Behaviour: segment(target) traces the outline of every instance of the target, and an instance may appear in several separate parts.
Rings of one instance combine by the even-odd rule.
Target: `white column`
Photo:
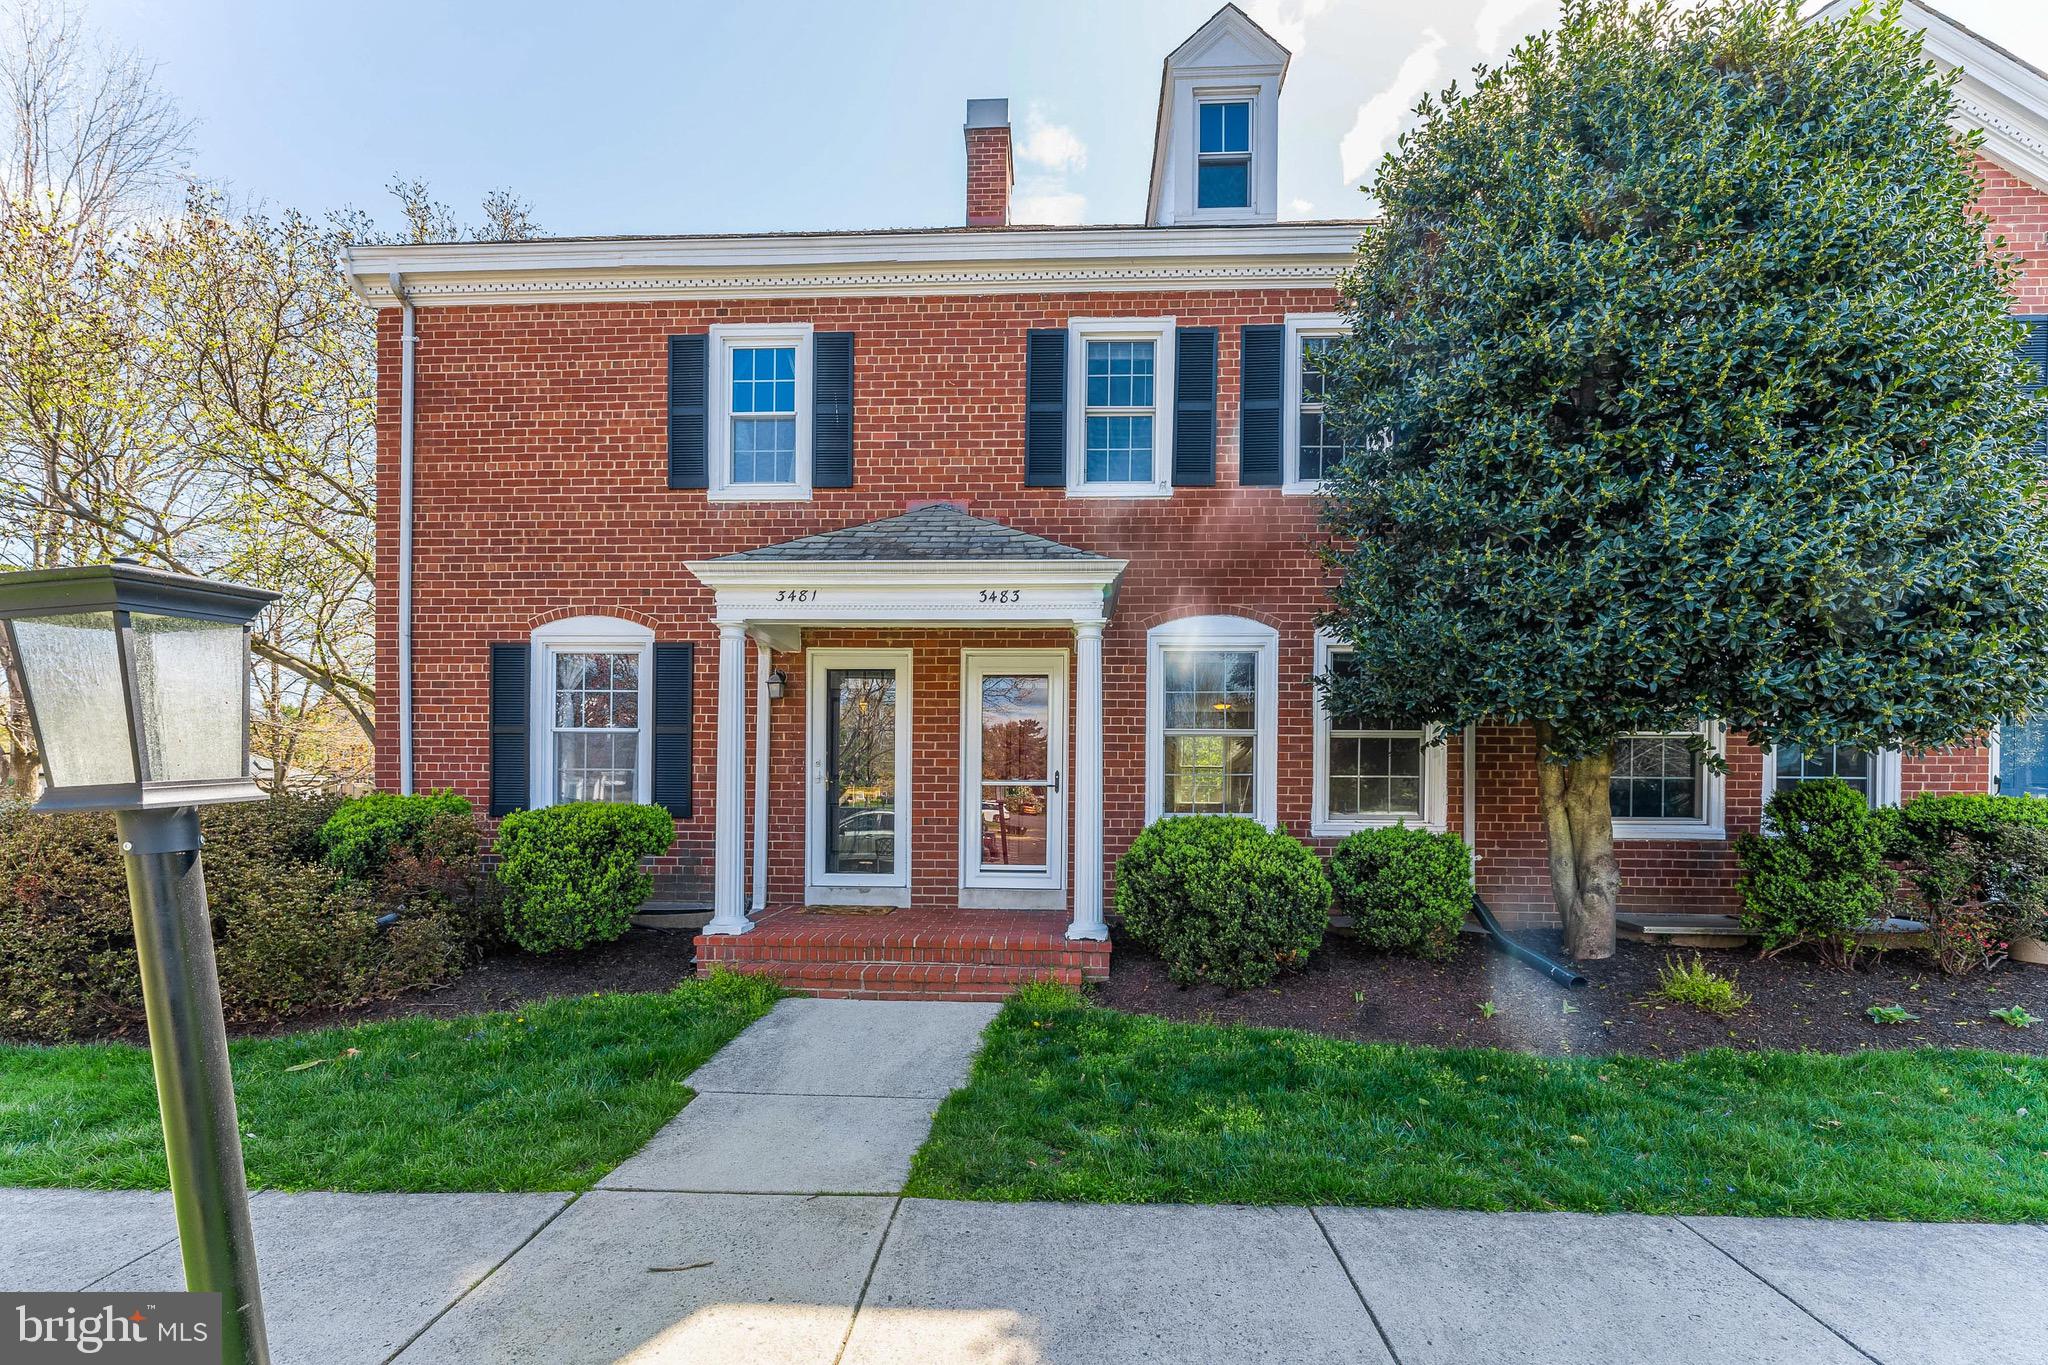
[[[772,652],[766,640],[756,636],[756,712],[753,787],[752,907],[757,914],[766,908],[768,791],[770,764],[770,713],[769,676],[772,670]]]
[[[721,622],[718,678],[714,848],[714,915],[702,932],[712,935],[736,935],[748,932],[754,926],[745,916],[746,869],[745,862],[745,655],[746,633],[743,624]]]
[[[1085,622],[1076,624],[1076,685],[1074,763],[1071,785],[1074,809],[1074,876],[1072,922],[1065,936],[1070,939],[1104,940],[1108,937],[1103,913],[1102,714],[1101,678],[1102,622]]]

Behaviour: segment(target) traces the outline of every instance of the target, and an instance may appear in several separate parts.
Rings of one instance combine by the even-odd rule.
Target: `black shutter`
[[[845,488],[853,486],[853,332],[819,332],[813,337],[813,384],[812,485],[817,488]]]
[[[1066,486],[1066,379],[1067,333],[1064,329],[1034,329],[1027,332],[1026,391],[1025,483],[1029,486],[1060,487]]]
[[[489,816],[497,817],[528,807],[530,800],[530,758],[529,725],[531,648],[526,643],[490,645],[490,729]]]
[[[672,488],[708,488],[707,439],[707,334],[670,336],[668,362],[668,486]]]
[[[2020,350],[2025,374],[2023,386],[2030,395],[2038,397],[2048,390],[2048,316],[2019,318],[2026,331]],[[2039,456],[2048,457],[2048,416],[2044,416],[2031,448]]]
[[[1212,486],[1215,482],[1217,330],[1210,327],[1187,327],[1177,329],[1172,483],[1178,486]]]
[[[657,643],[654,647],[654,688],[652,802],[665,808],[678,820],[692,816],[692,733],[694,678],[694,645],[684,643]]]
[[[1285,327],[1277,325],[1244,326],[1241,335],[1240,393],[1239,483],[1248,486],[1280,486],[1283,482],[1282,459],[1282,398],[1284,374]]]

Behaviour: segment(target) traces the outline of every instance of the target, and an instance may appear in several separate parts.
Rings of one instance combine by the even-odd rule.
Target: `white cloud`
[[[1013,202],[1010,218],[1013,223],[1031,225],[1075,225],[1083,222],[1086,209],[1086,195],[1068,190],[1059,185],[1045,187],[1035,182],[1027,182],[1028,192],[1019,193]]]
[[[1038,105],[1034,104],[1027,111],[1024,126],[1024,136],[1014,149],[1018,160],[1051,173],[1061,174],[1085,168],[1087,161],[1087,147],[1069,126],[1051,123]]]
[[[1303,198],[1296,197],[1290,200],[1289,206],[1290,212],[1300,216],[1306,216],[1314,213],[1314,206],[1312,202]]]
[[[1307,23],[1328,8],[1330,0],[1252,0],[1245,8],[1252,19],[1284,46],[1297,53],[1302,51]]]
[[[1502,56],[1524,33],[1524,27],[1514,22],[1536,6],[1540,0],[1485,0],[1474,20],[1474,31],[1482,56],[1490,62]]]
[[[1422,43],[1405,58],[1390,85],[1359,107],[1355,123],[1340,143],[1340,157],[1346,183],[1357,184],[1370,175],[1399,132],[1403,120],[1423,93],[1439,79],[1442,65],[1441,54],[1448,41],[1433,28],[1423,30]]]

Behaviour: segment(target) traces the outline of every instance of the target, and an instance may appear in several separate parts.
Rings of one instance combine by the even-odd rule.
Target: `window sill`
[[[1446,827],[1443,823],[1430,821],[1420,814],[1406,816],[1364,817],[1337,819],[1316,818],[1311,821],[1310,832],[1313,838],[1340,838],[1363,830],[1384,829],[1404,825],[1410,828],[1421,829],[1438,834],[1445,832]]]
[[[783,502],[812,500],[812,489],[798,485],[763,485],[743,484],[725,486],[708,490],[707,500],[717,502]]]
[[[1164,499],[1172,497],[1172,487],[1152,484],[1099,484],[1077,483],[1068,485],[1066,492],[1069,497],[1082,498]]]
[[[1697,822],[1634,820],[1618,819],[1613,822],[1613,838],[1618,841],[1649,841],[1726,842],[1725,827]]]
[[[1284,484],[1281,489],[1282,495],[1293,496],[1306,496],[1319,494],[1325,491],[1327,484],[1323,479],[1313,481],[1295,481]]]

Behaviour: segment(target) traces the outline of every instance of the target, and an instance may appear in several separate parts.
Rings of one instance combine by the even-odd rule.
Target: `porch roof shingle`
[[[1071,561],[1106,561],[1106,557],[965,513],[950,504],[933,503],[896,516],[721,556],[717,562]]]

